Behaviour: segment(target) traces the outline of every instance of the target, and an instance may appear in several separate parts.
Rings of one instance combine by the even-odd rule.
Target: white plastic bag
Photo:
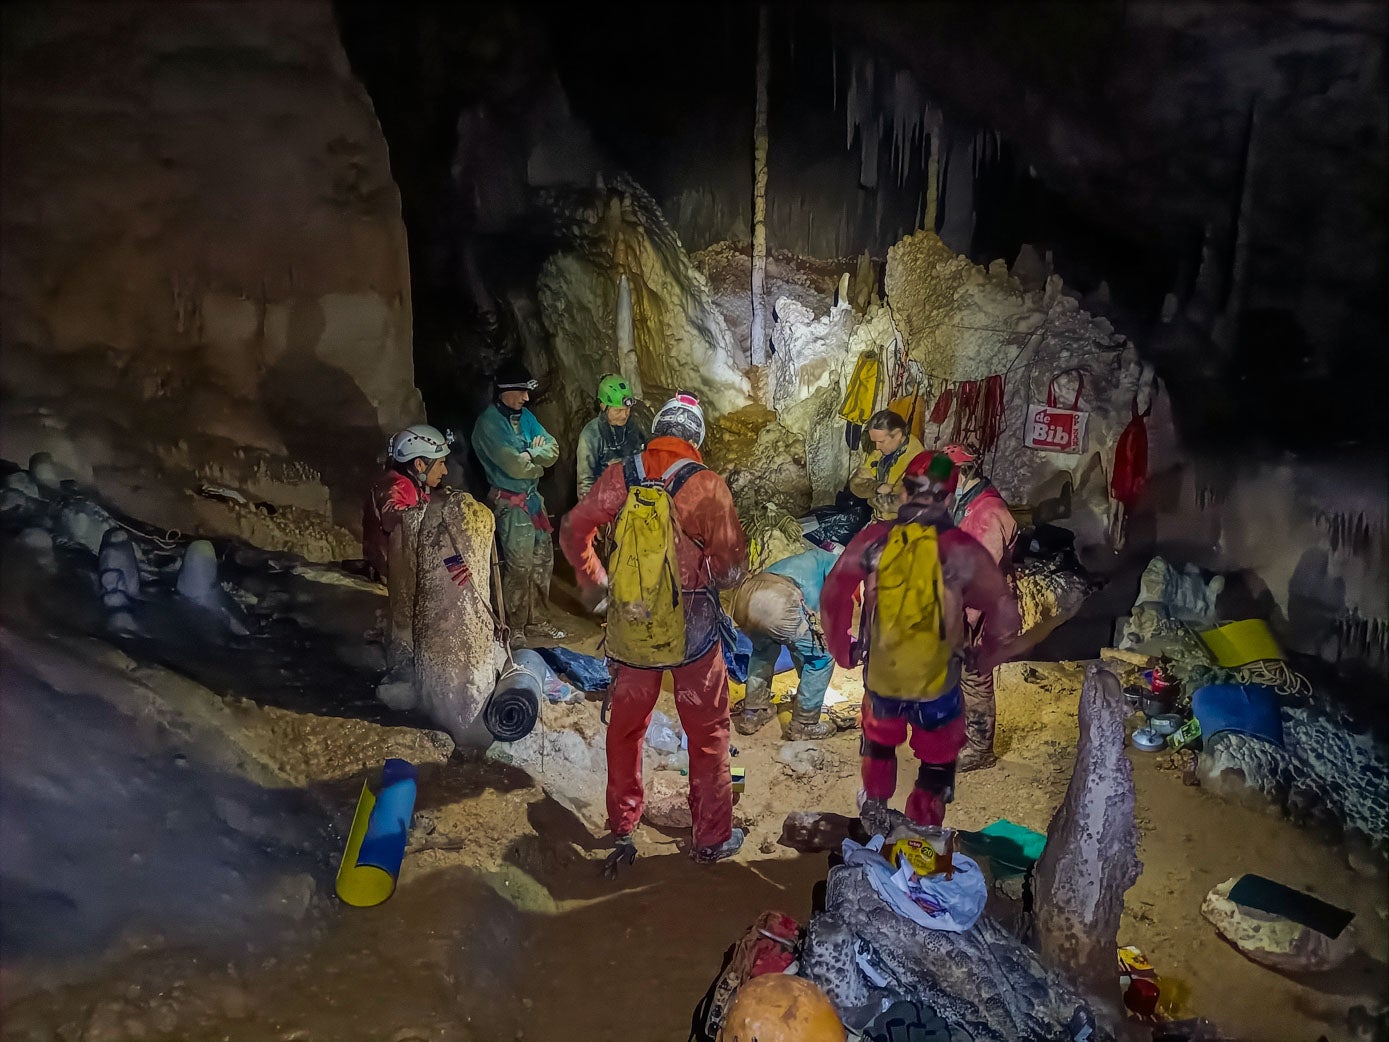
[[[947,881],[944,874],[921,877],[916,875],[904,861],[901,870],[896,870],[880,855],[884,837],[875,835],[865,847],[849,839],[843,840],[842,853],[847,865],[863,867],[875,892],[899,914],[929,929],[962,933],[972,928],[982,913],[987,899],[987,885],[977,864],[970,858],[957,852],[952,855],[953,877]],[[932,914],[914,900],[913,896],[920,896],[941,910]]]

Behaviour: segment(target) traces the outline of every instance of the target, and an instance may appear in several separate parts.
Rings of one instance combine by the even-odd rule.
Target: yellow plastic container
[[[733,793],[743,793],[745,789],[746,769],[741,767],[731,767],[732,789]]]
[[[1211,652],[1219,666],[1229,668],[1243,666],[1255,661],[1274,660],[1284,660],[1284,655],[1265,621],[1258,619],[1248,619],[1227,624],[1201,633],[1201,638]]]

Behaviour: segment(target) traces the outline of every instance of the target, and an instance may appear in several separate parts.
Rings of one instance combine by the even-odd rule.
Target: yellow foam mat
[[[1258,619],[1248,619],[1230,623],[1201,633],[1202,640],[1210,650],[1219,666],[1229,668],[1243,666],[1255,661],[1272,660],[1284,660],[1284,655],[1265,621]]]
[[[336,879],[336,891],[341,900],[354,907],[370,907],[383,903],[393,892],[396,881],[389,872],[377,867],[357,864],[361,846],[375,802],[375,797],[365,781]]]

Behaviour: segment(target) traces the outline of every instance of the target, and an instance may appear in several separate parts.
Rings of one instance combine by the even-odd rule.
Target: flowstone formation
[[[985,269],[956,254],[931,232],[919,231],[889,249],[885,278],[886,293],[909,356],[919,362],[930,380],[933,406],[948,388],[955,401],[940,424],[926,424],[926,442],[968,437],[969,421],[961,422],[959,403],[969,387],[997,378],[1002,382],[1002,409],[995,444],[985,452],[986,470],[1010,503],[1035,503],[1050,479],[1060,471],[1071,477],[1076,499],[1071,526],[1081,542],[1100,542],[1109,515],[1108,494],[1115,443],[1136,412],[1150,408],[1150,458],[1161,459],[1170,445],[1168,401],[1150,367],[1140,361],[1137,349],[1105,319],[1091,316],[1065,289],[1059,276],[1049,275],[1041,288],[1031,289],[1000,260]],[[1046,451],[1024,446],[1028,406],[1050,403],[1088,413],[1087,429],[1078,454]]]
[[[399,194],[391,178],[386,145],[366,93],[351,75],[328,0],[291,4],[24,5],[6,12],[3,178],[0,331],[5,347],[0,373],[0,457],[22,461],[38,450],[121,509],[168,528],[231,535],[325,560],[344,557],[356,522],[362,476],[389,431],[423,416],[413,377],[409,271]],[[204,484],[235,496],[195,494]]]
[[[630,179],[617,178],[611,188],[548,192],[544,200],[566,248],[545,261],[536,287],[543,319],[552,341],[556,385],[561,388],[575,432],[591,414],[592,389],[598,373],[620,371],[649,402],[658,402],[679,388],[697,391],[710,417],[736,411],[752,403],[750,383],[740,368],[739,352],[723,315],[714,305],[708,280],[693,264],[650,196]]]

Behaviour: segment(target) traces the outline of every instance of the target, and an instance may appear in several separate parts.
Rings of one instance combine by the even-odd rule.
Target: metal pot
[[[1160,736],[1166,736],[1176,732],[1182,726],[1182,719],[1179,714],[1171,713],[1156,714],[1149,717],[1148,728]]]
[[[1132,739],[1133,745],[1140,750],[1153,752],[1163,749],[1166,744],[1166,739],[1151,728],[1139,728],[1133,732]]]

